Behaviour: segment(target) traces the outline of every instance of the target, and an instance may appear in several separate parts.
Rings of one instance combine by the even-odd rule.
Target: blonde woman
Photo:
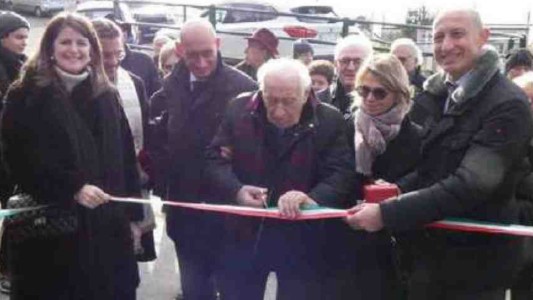
[[[363,64],[356,75],[354,102],[360,105],[355,114],[355,134],[354,138],[355,148],[356,170],[363,184],[371,184],[378,180],[394,183],[413,170],[417,162],[420,144],[420,130],[418,126],[410,122],[407,113],[410,107],[410,101],[409,78],[401,63],[394,55],[387,54],[373,56]],[[374,260],[378,270],[373,273],[375,278],[365,278],[370,281],[364,285],[363,299],[398,299],[400,291],[399,275],[393,259],[395,257],[391,241],[391,236],[385,232],[380,232],[367,237],[365,245],[366,249],[362,249],[359,258],[366,257],[369,261]],[[358,228],[352,218],[347,218],[348,222],[353,228]],[[363,198],[360,194],[358,199]]]

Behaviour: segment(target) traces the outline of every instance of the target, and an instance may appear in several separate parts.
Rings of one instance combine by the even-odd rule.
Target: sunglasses
[[[377,101],[382,100],[387,97],[389,93],[386,89],[381,87],[373,88],[364,85],[356,88],[357,93],[364,99],[365,99],[371,94],[373,95],[374,99],[379,100]]]

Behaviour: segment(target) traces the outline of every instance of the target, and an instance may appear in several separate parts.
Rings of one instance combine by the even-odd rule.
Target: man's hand
[[[102,204],[107,203],[111,197],[106,193],[98,187],[93,185],[86,184],[75,194],[74,198],[78,203],[88,208],[93,209],[97,207]]]
[[[224,159],[231,160],[233,157],[233,152],[231,147],[221,146],[220,149],[220,154]]]
[[[381,211],[379,204],[371,203],[363,203],[349,210],[350,215],[346,218],[346,222],[354,229],[358,230],[363,229],[369,232],[375,232],[381,230],[384,226],[382,218]]]
[[[264,207],[267,199],[267,189],[265,188],[248,185],[244,185],[238,192],[236,198],[238,204],[245,206],[260,208]]]
[[[279,198],[278,203],[278,207],[280,212],[282,216],[295,219],[300,213],[300,207],[303,205],[317,205],[317,203],[306,194],[302,192],[298,191],[289,191],[284,194]]]

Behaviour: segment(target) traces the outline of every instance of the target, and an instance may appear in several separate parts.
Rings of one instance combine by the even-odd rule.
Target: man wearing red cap
[[[255,80],[257,80],[257,71],[261,65],[262,65],[271,58],[276,58],[279,54],[277,49],[279,41],[277,37],[269,30],[265,28],[262,28],[255,31],[251,36],[246,38],[248,41],[248,45],[245,51],[245,58],[243,61],[236,65],[236,68],[244,72]]]

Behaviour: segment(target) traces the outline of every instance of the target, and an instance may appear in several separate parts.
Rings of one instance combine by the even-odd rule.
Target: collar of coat
[[[453,99],[458,103],[462,103],[469,99],[474,97],[481,92],[490,80],[500,69],[500,60],[497,52],[491,47],[484,47],[482,55],[477,60],[474,67],[470,72],[469,77],[465,82],[465,83],[456,88],[452,95]],[[445,83],[446,74],[442,71],[429,77],[424,83],[424,90],[434,95],[443,96],[447,94],[447,87]]]
[[[300,118],[299,125],[309,122],[309,124],[315,124],[310,127],[318,126],[318,120],[316,116],[316,109],[319,103],[314,93],[310,92],[306,102],[302,110],[302,114]],[[264,110],[263,100],[263,96],[261,91],[257,91],[252,95],[250,100],[246,106],[246,110],[252,115],[257,115],[261,114]]]
[[[6,68],[6,71],[11,72],[15,71],[18,73],[23,64],[26,60],[26,56],[23,54],[17,54],[9,50],[2,46],[0,46],[0,61],[4,63]]]

